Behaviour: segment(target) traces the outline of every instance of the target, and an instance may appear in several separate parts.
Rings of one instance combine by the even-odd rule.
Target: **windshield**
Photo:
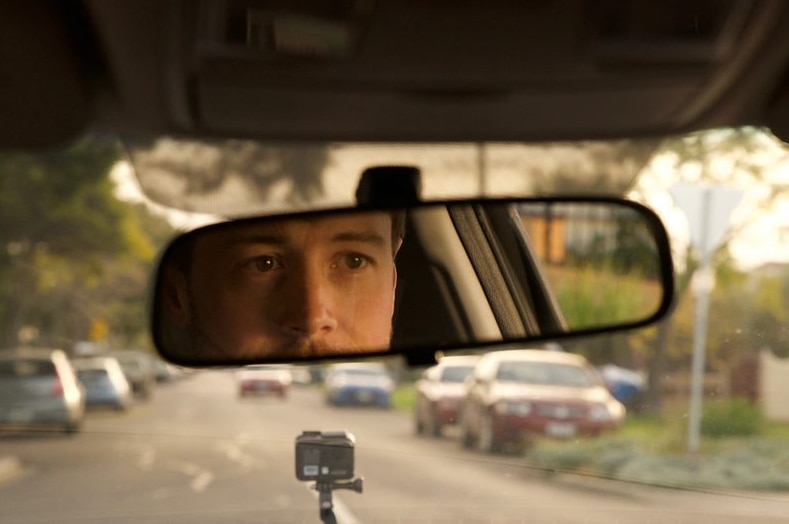
[[[560,386],[586,388],[597,385],[587,370],[578,366],[550,363],[506,361],[500,364],[496,377],[499,381],[538,385]]]
[[[462,383],[473,370],[473,366],[447,366],[442,371],[440,379],[441,382],[456,383]]]
[[[332,374],[381,377],[381,371],[360,367],[332,371],[336,362],[309,361],[292,382],[243,389],[235,368],[173,369],[135,388],[129,406],[85,404],[83,390],[47,382],[35,401],[0,395],[0,521],[4,523],[318,522],[318,493],[295,477],[295,439],[305,431],[347,431],[354,435],[354,474],[366,483],[363,492],[334,491],[335,508],[340,522],[659,522],[784,522],[789,514],[789,339],[786,328],[789,323],[789,149],[764,129],[740,128],[643,140],[542,144],[313,144],[283,152],[281,145],[229,141],[195,145],[171,139],[130,142],[130,154],[105,139],[85,139],[62,151],[0,154],[0,347],[60,348],[74,360],[136,348],[151,355],[149,293],[159,254],[178,232],[224,216],[352,204],[360,172],[372,161],[417,165],[425,169],[424,194],[432,198],[452,196],[615,193],[650,205],[666,223],[674,252],[678,297],[672,314],[658,326],[535,347],[583,355],[606,382],[594,395],[582,389],[598,382],[586,369],[565,365],[512,362],[502,366],[497,378],[532,384],[562,384],[565,391],[514,401],[470,384],[462,399],[417,390],[424,367],[409,368],[401,357],[369,359],[390,375],[394,388],[367,381],[330,384]],[[681,183],[737,188],[737,205],[715,223],[728,224],[706,260],[695,248],[692,226],[671,191]],[[544,279],[568,318],[592,319],[626,290],[607,288],[585,275],[565,271],[563,256]],[[693,373],[698,296],[709,300],[704,364]],[[0,380],[55,372],[51,363],[13,363],[2,354]],[[455,321],[427,304],[411,304],[416,331]],[[399,291],[421,286],[423,277],[398,268]],[[473,367],[444,368],[441,381],[462,383]],[[585,302],[563,302],[563,286],[587,287]],[[644,245],[624,244],[625,255],[637,258]],[[544,262],[552,253],[547,247],[531,254]],[[694,387],[702,393],[698,412],[691,401]],[[140,370],[140,362],[123,359],[123,368]],[[435,296],[464,291],[435,287]],[[691,432],[693,413],[698,415],[698,432]],[[473,327],[473,315],[457,322]]]
[[[346,370],[341,370],[336,373],[339,375],[351,376],[356,377],[378,377],[386,375],[382,371],[365,369],[350,369]]]

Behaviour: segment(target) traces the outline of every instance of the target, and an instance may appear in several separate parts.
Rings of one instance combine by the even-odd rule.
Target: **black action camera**
[[[345,431],[332,432],[306,431],[296,438],[296,478],[301,481],[316,481],[320,483],[329,483],[344,480],[351,480],[354,476],[354,458],[355,436]]]

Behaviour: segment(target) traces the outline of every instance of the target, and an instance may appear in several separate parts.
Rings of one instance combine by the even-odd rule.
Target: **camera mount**
[[[296,476],[298,480],[304,481],[315,480],[311,488],[319,492],[319,506],[321,521],[327,524],[335,524],[336,520],[333,509],[334,505],[332,497],[332,491],[340,489],[344,489],[362,493],[363,487],[363,478],[354,478],[354,457],[355,437],[346,431],[332,432],[306,431],[296,438]]]

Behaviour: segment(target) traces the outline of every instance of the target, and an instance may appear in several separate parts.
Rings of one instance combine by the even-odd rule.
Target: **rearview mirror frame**
[[[569,196],[486,199],[463,199],[420,202],[409,206],[371,206],[342,208],[258,217],[249,217],[222,222],[188,232],[176,238],[161,254],[154,283],[150,310],[152,338],[159,354],[167,361],[185,367],[206,367],[346,359],[379,358],[383,356],[405,355],[409,362],[427,363],[434,361],[436,350],[445,353],[461,350],[489,350],[519,347],[529,344],[635,329],[651,325],[665,316],[671,309],[674,299],[674,280],[670,244],[666,230],[656,213],[642,204],[617,197]],[[656,269],[660,277],[655,281],[660,295],[653,313],[632,321],[597,327],[566,328],[524,336],[508,336],[499,340],[493,339],[475,340],[471,338],[452,340],[442,344],[429,343],[351,354],[298,355],[236,358],[196,356],[172,350],[172,343],[167,340],[163,298],[167,294],[164,268],[168,267],[182,248],[196,238],[217,232],[230,231],[234,228],[285,220],[311,221],[340,215],[360,213],[389,213],[395,210],[406,210],[410,213],[430,207],[489,206],[497,205],[506,206],[515,204],[522,205],[529,204],[554,206],[569,205],[585,205],[616,206],[633,211],[640,218],[654,242]],[[542,287],[544,295],[538,302],[539,308],[552,308],[550,292],[544,290],[551,285],[542,278],[535,278],[528,283],[532,290]],[[550,321],[556,326],[562,326],[563,318],[554,318]]]

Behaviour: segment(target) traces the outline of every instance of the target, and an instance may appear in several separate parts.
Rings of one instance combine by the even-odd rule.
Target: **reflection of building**
[[[537,256],[547,264],[564,264],[569,254],[582,254],[592,252],[604,253],[614,251],[617,246],[617,233],[622,221],[623,212],[632,213],[632,211],[607,204],[529,204],[521,206],[519,210],[523,225],[530,237]]]
[[[776,357],[771,351],[765,349],[760,352],[759,365],[757,378],[758,392],[760,399],[760,404],[767,419],[775,421],[789,422],[789,404],[786,399],[789,398],[789,383],[786,379],[789,374],[789,359]]]
[[[767,337],[759,341],[764,345],[760,348],[754,347],[748,349],[758,350],[758,360],[754,363],[756,368],[752,374],[753,385],[760,405],[766,418],[774,421],[789,422],[789,382],[786,378],[789,374],[789,358],[778,357],[775,353],[786,354],[786,349],[782,340],[771,340]],[[784,286],[789,277],[789,264],[783,263],[768,263],[750,271],[748,283],[751,292],[756,291],[761,284],[772,281],[774,285]],[[757,342],[752,340],[752,344]]]
[[[566,228],[567,222],[566,217],[547,214],[528,214],[521,211],[522,222],[532,242],[533,247],[538,258],[546,263],[561,264],[566,258],[566,241],[567,235]]]

